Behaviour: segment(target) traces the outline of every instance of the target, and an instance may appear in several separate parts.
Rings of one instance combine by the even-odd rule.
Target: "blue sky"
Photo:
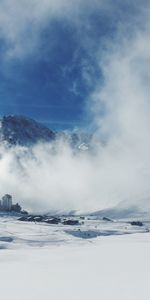
[[[103,76],[99,64],[101,57],[100,53],[109,45],[108,41],[113,39],[119,27],[127,26],[139,12],[141,8],[138,1],[96,1],[79,1],[70,3],[66,0],[51,1],[43,1],[43,8],[38,0],[27,1],[23,0],[21,3],[17,0],[13,4],[8,0],[3,0],[0,5],[0,61],[1,65],[0,72],[0,115],[15,114],[26,115],[44,123],[54,129],[71,129],[75,127],[87,127],[89,123],[89,115],[87,112],[87,103],[97,84],[103,85]]]

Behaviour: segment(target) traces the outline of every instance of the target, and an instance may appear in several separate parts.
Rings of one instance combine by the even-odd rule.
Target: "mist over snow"
[[[2,188],[0,193],[5,193],[6,190],[13,195],[19,202],[33,210],[52,211],[63,211],[92,209],[93,205],[93,196],[95,193],[95,202],[99,200],[99,196],[96,195],[97,184],[95,175],[96,167],[96,162],[92,155],[80,152],[75,154],[66,142],[58,141],[55,145],[51,144],[38,144],[29,149],[17,146],[10,149],[5,150],[1,148],[2,158],[1,157],[0,179]]]
[[[123,208],[134,206],[142,212],[150,210],[150,87],[150,29],[149,13],[150,7],[148,3],[145,10],[144,4],[141,8],[141,14],[134,15],[128,23],[119,21],[115,36],[105,38],[93,54],[103,77],[103,82],[97,80],[93,90],[87,98],[86,104],[87,113],[91,120],[91,126],[94,132],[94,137],[91,142],[93,151],[79,151],[75,153],[66,141],[60,140],[49,143],[39,143],[29,148],[20,146],[8,147],[1,145],[0,152],[0,195],[10,193],[25,208],[35,211],[43,211],[64,212],[73,211],[88,212],[118,206]],[[12,58],[16,55],[23,55],[30,50],[21,47],[21,41],[22,33],[28,32],[26,24],[30,24],[30,15],[26,7],[24,17],[21,21],[21,27],[18,27],[17,20],[14,22],[13,10],[8,23],[5,12],[9,5],[8,1],[3,2],[1,16],[0,30],[12,46],[7,48],[6,55]],[[39,28],[48,17],[47,7],[53,3],[51,13],[52,18],[56,15],[60,18],[72,18],[73,6],[67,1],[56,1],[55,6],[53,1],[44,1],[47,6],[42,5],[42,9],[39,1],[31,1],[36,5],[34,26],[31,33],[35,36],[33,40],[31,34],[29,37],[34,44],[30,43],[31,49],[38,46]],[[81,15],[84,10],[82,1],[78,1],[76,11],[81,8]],[[103,9],[112,10],[109,1],[105,6],[100,1]],[[81,29],[81,18],[75,26]],[[67,13],[62,14],[63,6],[67,7]],[[89,46],[89,41],[85,40],[85,46]],[[89,12],[92,3],[88,1]],[[19,2],[15,0],[19,11]],[[89,47],[90,54],[93,48]],[[89,73],[88,82],[91,80]],[[98,1],[94,3],[98,6]]]

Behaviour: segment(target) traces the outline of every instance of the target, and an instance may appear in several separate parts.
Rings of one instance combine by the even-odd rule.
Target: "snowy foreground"
[[[56,300],[60,299],[65,300],[87,300],[91,299],[102,300],[110,299],[119,300],[150,300],[150,292],[149,281],[150,275],[150,234],[147,229],[150,228],[150,223],[144,223],[143,227],[132,226],[125,222],[106,222],[98,220],[85,220],[85,224],[78,226],[71,226],[39,224],[24,222],[20,222],[14,217],[10,217],[2,216],[0,220],[0,295],[2,300],[6,300],[10,299],[17,300],[31,299]]]

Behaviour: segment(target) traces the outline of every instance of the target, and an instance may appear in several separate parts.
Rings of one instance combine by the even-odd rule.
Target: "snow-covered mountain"
[[[33,144],[39,141],[42,141],[46,142],[54,140],[56,136],[56,134],[50,129],[37,122],[32,119],[22,116],[5,116],[1,119],[0,124],[0,137],[1,141],[4,141],[10,143],[8,144],[14,145],[18,144],[24,146],[28,146]]]
[[[30,118],[23,116],[13,115],[15,116],[4,116],[0,121],[0,141],[3,142],[8,143],[8,145],[14,145],[29,146],[37,143],[38,142],[51,142],[57,139],[61,138],[65,141],[69,143],[71,147],[76,148],[77,148],[82,151],[88,150],[88,145],[91,137],[87,135],[80,131],[72,132],[65,131],[59,132],[55,132],[42,124]]]

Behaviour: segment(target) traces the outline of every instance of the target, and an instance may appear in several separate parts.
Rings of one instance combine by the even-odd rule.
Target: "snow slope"
[[[33,249],[27,250],[6,251],[2,249],[0,257],[0,265],[1,299],[6,300],[10,299],[19,300],[31,299],[58,300],[58,299],[67,300],[71,299],[74,300],[78,299],[85,300],[98,299],[107,300],[113,299],[116,300],[150,300],[149,278],[150,274],[150,262],[149,258],[150,248],[150,234],[136,234],[127,236],[109,237],[91,243],[87,243],[83,246],[79,245],[70,245],[54,246],[50,248]]]
[[[87,222],[81,230],[85,231],[97,229],[102,231],[112,229],[112,233],[106,236],[102,235],[92,239],[88,239],[76,237],[67,232],[71,230],[76,232],[78,228],[68,226],[67,230],[62,226],[36,224],[32,223],[18,223],[17,219],[9,218],[0,218],[1,237],[13,237],[12,241],[1,241],[1,246],[7,246],[0,250],[0,291],[1,299],[6,300],[10,299],[15,300],[36,299],[51,300],[75,300],[79,299],[84,300],[108,300],[112,299],[117,300],[150,300],[149,278],[150,274],[150,262],[149,258],[150,248],[150,233],[136,227],[132,228],[129,224],[121,223],[111,224],[106,222],[94,224],[96,221]],[[123,234],[125,229],[129,232],[134,234]],[[116,235],[119,230],[122,234]]]

